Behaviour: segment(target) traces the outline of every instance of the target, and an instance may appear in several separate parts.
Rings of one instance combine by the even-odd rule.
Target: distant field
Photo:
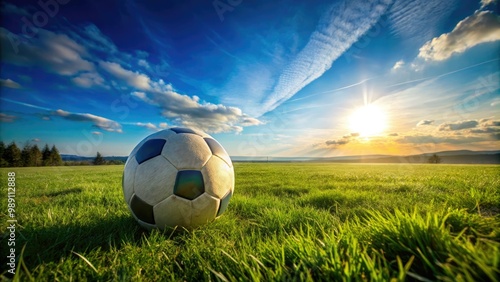
[[[325,281],[360,280],[386,281],[391,280],[498,281],[500,276],[500,165],[437,165],[277,163],[235,163],[236,180],[235,193],[225,214],[214,222],[190,232],[144,232],[131,216],[123,199],[121,187],[122,166],[53,167],[0,169],[4,197],[1,201],[2,262],[7,251],[6,235],[7,217],[6,185],[8,171],[15,171],[18,230],[16,241],[17,254],[25,246],[23,256],[19,259],[16,279],[42,281],[79,281],[83,280],[126,281],[132,280],[161,281],[218,281],[291,281],[321,280]]]

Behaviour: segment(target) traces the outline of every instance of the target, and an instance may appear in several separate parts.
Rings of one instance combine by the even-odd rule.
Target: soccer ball
[[[125,200],[132,214],[142,227],[148,229],[174,227],[178,226],[190,229],[211,221],[223,214],[227,207],[234,191],[234,173],[232,163],[227,153],[219,143],[209,135],[201,131],[187,128],[169,128],[155,133],[145,138],[133,149],[126,162],[124,170],[122,183]]]

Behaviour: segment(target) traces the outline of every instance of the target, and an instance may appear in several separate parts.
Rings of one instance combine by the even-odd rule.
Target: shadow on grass
[[[71,188],[65,190],[53,192],[46,194],[42,194],[45,196],[49,197],[53,197],[62,196],[70,194],[77,194],[82,192],[84,190],[81,188]]]
[[[19,239],[19,246],[27,245],[24,254],[24,260],[29,268],[33,268],[38,265],[53,262],[57,264],[61,259],[72,255],[72,251],[81,254],[93,250],[107,251],[111,249],[119,249],[126,245],[140,245],[143,243],[142,238],[150,233],[140,227],[133,217],[129,215],[106,217],[98,219],[92,219],[87,222],[78,222],[62,225],[64,224],[45,227],[37,227],[33,228],[27,227],[22,230]],[[165,238],[169,236],[166,232]]]

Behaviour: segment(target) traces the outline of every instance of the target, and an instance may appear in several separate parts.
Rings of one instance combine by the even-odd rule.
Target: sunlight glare
[[[387,127],[387,120],[385,112],[378,107],[372,104],[368,104],[355,110],[350,119],[350,128],[353,133],[359,133],[363,137],[368,137],[376,135],[382,133]]]

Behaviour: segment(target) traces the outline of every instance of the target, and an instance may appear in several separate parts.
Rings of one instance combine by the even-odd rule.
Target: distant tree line
[[[58,150],[54,144],[50,149],[47,143],[41,151],[37,145],[32,145],[28,143],[21,149],[13,142],[6,146],[4,142],[0,141],[0,167],[23,167],[46,166],[58,166],[64,164]]]
[[[54,144],[51,148],[46,144],[41,151],[36,144],[33,145],[28,143],[21,149],[13,142],[6,146],[4,142],[0,140],[0,167],[26,167],[49,166],[59,166],[63,165],[68,166],[91,165],[123,165],[125,162],[118,160],[106,160],[98,151],[96,156],[93,160],[69,161],[63,161],[58,150]]]
[[[93,165],[119,165],[124,164],[124,162],[119,160],[105,160],[104,157],[99,153],[101,152],[97,152],[96,156],[92,162]]]

